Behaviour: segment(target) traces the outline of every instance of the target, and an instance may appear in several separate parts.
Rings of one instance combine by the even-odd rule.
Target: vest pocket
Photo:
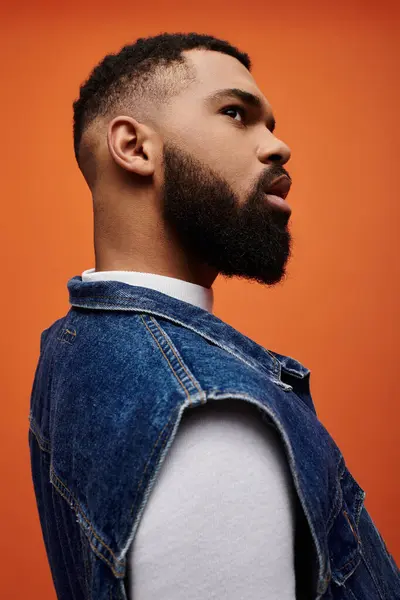
[[[340,509],[333,521],[333,522],[328,534],[328,544],[330,559],[332,578],[337,584],[342,585],[353,573],[361,561],[361,544],[359,532],[359,520],[365,496],[365,492],[353,477],[345,465],[343,460],[343,469],[338,479],[339,491],[339,503]]]

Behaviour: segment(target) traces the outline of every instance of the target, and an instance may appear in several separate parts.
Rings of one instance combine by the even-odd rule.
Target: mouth
[[[276,210],[282,211],[290,217],[291,213],[291,208],[289,204],[285,200],[290,190],[291,184],[291,180],[288,176],[284,175],[274,180],[270,186],[264,190],[267,199],[270,206],[274,206]]]
[[[291,186],[291,181],[286,175],[282,175],[273,181],[271,185],[263,191],[268,195],[279,196],[280,198],[285,199],[289,193]]]

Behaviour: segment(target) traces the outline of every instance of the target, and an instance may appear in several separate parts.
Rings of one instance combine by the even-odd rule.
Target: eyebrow
[[[264,106],[262,100],[257,96],[251,93],[241,89],[237,88],[227,88],[218,90],[210,95],[206,97],[206,103],[209,103],[221,100],[230,97],[235,98],[241,100],[244,104],[262,111],[264,110]],[[268,119],[269,131],[273,132],[277,123],[272,115]]]

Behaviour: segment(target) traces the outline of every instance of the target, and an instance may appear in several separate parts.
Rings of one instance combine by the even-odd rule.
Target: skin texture
[[[266,186],[279,176],[288,172],[282,166],[290,159],[290,149],[270,132],[272,110],[249,71],[235,58],[218,52],[195,49],[183,53],[195,69],[197,77],[159,111],[156,122],[138,123],[132,110],[108,120],[98,120],[90,131],[97,175],[91,186],[93,200],[96,271],[129,270],[159,274],[180,279],[206,287],[211,287],[218,274],[228,277],[236,276],[272,286],[281,281],[291,252],[291,236],[287,226],[291,214],[270,203],[265,193]],[[233,97],[210,102],[205,98],[221,88],[240,88],[261,97],[263,105],[261,113]]]

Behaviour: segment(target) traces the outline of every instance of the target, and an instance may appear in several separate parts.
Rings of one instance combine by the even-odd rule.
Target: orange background
[[[89,71],[105,54],[136,38],[163,32],[194,31],[222,37],[250,54],[255,79],[272,106],[277,120],[277,134],[292,148],[292,158],[287,166],[294,182],[290,197],[292,230],[295,245],[286,283],[271,290],[246,281],[217,279],[215,286],[215,314],[264,346],[296,358],[312,370],[311,385],[318,416],[338,444],[354,476],[367,493],[365,504],[399,565],[400,561],[398,379],[399,206],[398,181],[400,99],[398,72],[400,9],[387,2],[322,2],[246,3],[242,1],[162,2],[89,2],[72,0],[68,3],[18,2],[0,7],[1,49],[1,164],[3,341],[2,345],[1,492],[2,539],[0,561],[2,573],[1,596],[6,599],[56,600],[41,534],[30,473],[28,442],[28,416],[31,387],[38,357],[40,332],[69,310],[67,280],[94,265],[91,197],[74,162],[72,139],[72,103]]]

